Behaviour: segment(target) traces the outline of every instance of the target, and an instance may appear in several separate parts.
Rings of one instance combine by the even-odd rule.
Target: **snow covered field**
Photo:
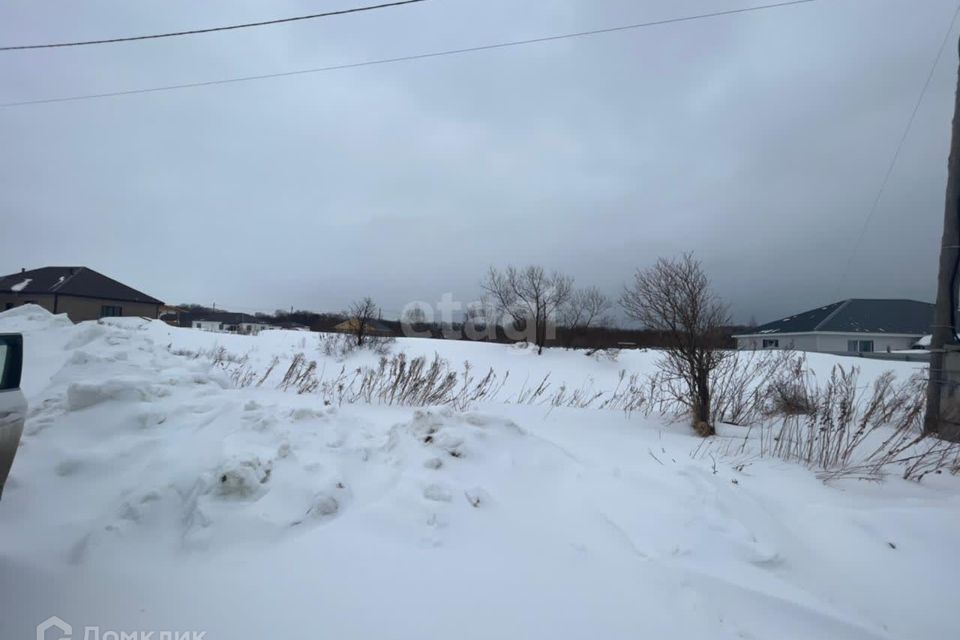
[[[32,409],[0,509],[0,639],[34,638],[36,625],[53,614],[72,624],[77,639],[85,627],[131,632],[204,631],[209,640],[259,638],[899,638],[907,640],[956,637],[955,599],[960,587],[960,477],[930,476],[920,484],[892,478],[882,483],[845,480],[824,484],[802,466],[756,458],[739,471],[730,461],[695,454],[700,441],[686,424],[612,410],[537,406],[510,402],[549,373],[552,385],[597,390],[615,388],[621,372],[650,372],[655,354],[623,351],[616,361],[557,349],[538,357],[529,349],[476,343],[399,339],[391,349],[414,355],[439,353],[456,368],[469,359],[474,374],[511,372],[496,398],[461,411],[368,404],[325,406],[318,396],[276,389],[293,354],[306,351],[327,373],[377,361],[373,353],[352,354],[343,365],[318,353],[317,335],[273,330],[254,337],[207,333],[129,318],[76,325],[31,306],[0,313],[0,331],[23,331],[26,355],[23,387]],[[221,347],[263,372],[275,356],[281,359],[268,383],[241,388],[206,356]],[[857,360],[867,379],[889,368],[906,377],[916,364]],[[814,355],[810,365],[828,370],[838,357]]]

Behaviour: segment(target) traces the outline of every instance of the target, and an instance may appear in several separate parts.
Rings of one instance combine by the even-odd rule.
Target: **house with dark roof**
[[[735,335],[738,349],[763,349],[790,348],[806,351],[837,353],[865,353],[883,351],[895,351],[911,349],[929,331],[933,320],[934,304],[902,299],[847,299],[761,325],[747,333]]]
[[[74,322],[114,316],[134,316],[157,318],[162,301],[86,267],[76,266],[72,267],[45,267],[31,270],[21,269],[20,272],[0,277],[0,311],[30,303],[38,305],[53,313],[65,313]]]

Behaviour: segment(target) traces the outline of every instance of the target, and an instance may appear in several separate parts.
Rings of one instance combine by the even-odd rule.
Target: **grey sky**
[[[471,300],[487,265],[542,263],[616,295],[636,267],[691,249],[702,259],[738,320],[767,320],[847,296],[933,298],[957,57],[954,32],[882,201],[844,280],[850,254],[956,5],[954,0],[821,0],[811,4],[627,32],[426,60],[233,85],[87,101],[0,109],[0,213],[0,273],[54,264],[85,264],[169,302],[198,302],[244,310],[343,309],[351,299],[371,294],[389,315],[410,300],[437,300],[444,291]],[[0,53],[0,102],[81,94],[290,70],[484,44],[760,4],[761,0],[557,0],[523,3],[495,0],[431,0],[422,4],[288,25],[172,39],[71,49]],[[21,44],[132,35],[298,15],[368,2],[114,1],[51,4],[17,0],[0,6],[0,44]]]

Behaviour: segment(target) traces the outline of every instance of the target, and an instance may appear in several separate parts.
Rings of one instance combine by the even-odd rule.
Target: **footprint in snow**
[[[450,502],[452,499],[452,494],[447,488],[437,484],[431,484],[423,489],[423,495],[426,499],[439,502]]]

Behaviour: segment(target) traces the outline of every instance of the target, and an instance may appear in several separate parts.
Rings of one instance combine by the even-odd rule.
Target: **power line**
[[[816,0],[791,0],[784,2],[701,14],[578,32],[464,48],[322,67],[275,73],[223,79],[102,93],[12,102],[0,103],[0,108],[85,100],[203,87],[317,73],[425,59],[548,42],[566,39],[604,34],[731,15],[815,2]]]
[[[399,0],[394,2],[372,5],[308,15],[242,24],[166,33],[158,34],[85,41],[27,45],[9,46],[0,47],[0,51],[24,50],[71,47],[125,42],[174,37],[240,29],[280,24],[374,10],[422,2],[426,0]]]
[[[834,297],[840,294],[840,288],[844,286],[855,257],[865,237],[870,223],[878,207],[905,143],[933,77],[957,18],[960,13],[960,4],[958,4],[926,78],[925,82],[911,113],[906,126],[900,138],[890,163],[881,182],[880,187],[864,221],[858,237],[849,256],[846,267],[840,280]]]

